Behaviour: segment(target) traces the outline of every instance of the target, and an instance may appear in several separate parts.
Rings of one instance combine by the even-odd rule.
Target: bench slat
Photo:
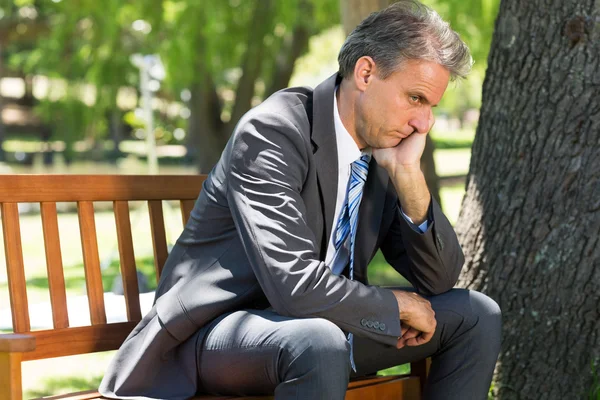
[[[168,255],[164,218],[163,214],[162,203],[160,200],[150,200],[148,203],[150,217],[151,231],[154,253],[154,259],[156,271],[156,276],[157,282],[159,278]]]
[[[47,175],[1,175],[0,180],[0,202],[35,202],[108,201],[123,200],[127,201],[140,200],[172,200],[193,199],[197,198],[206,177],[198,175],[182,176],[162,175],[158,176],[136,175],[54,175],[49,179]]]
[[[85,277],[90,313],[90,318],[93,325],[106,324],[106,317],[99,257],[96,231],[93,204],[92,202],[82,201],[78,203],[78,210],[80,230],[82,245]]]
[[[3,203],[1,206],[2,222],[9,290],[13,328],[14,332],[19,333],[25,333],[30,331],[30,325],[24,268],[18,207],[17,203]]]
[[[141,314],[136,266],[132,237],[129,207],[128,202],[124,201],[114,201],[114,211],[116,223],[117,235],[120,258],[120,264],[123,287],[126,303],[126,308],[128,321],[137,321],[141,320]]]
[[[387,376],[349,382],[347,394],[344,400],[412,400],[420,398],[420,390],[418,378],[411,376]],[[80,400],[105,399],[97,391],[91,390],[84,392],[80,392],[67,395],[47,397],[43,399],[52,400]],[[245,400],[273,400],[274,396],[256,396],[246,397],[224,396],[201,395],[189,400],[228,400],[232,399]]]
[[[192,209],[193,209],[195,202],[195,200],[181,200],[180,203],[180,207],[181,209],[183,226],[185,227],[186,224],[190,217]]]
[[[137,322],[124,322],[91,326],[75,327],[60,329],[33,331],[28,334],[36,337],[36,349],[30,352],[22,353],[23,361],[42,359],[113,350],[118,349],[125,339],[137,324]]]
[[[49,288],[54,328],[67,328],[69,324],[63,268],[63,264],[60,245],[56,203],[50,202],[41,202],[41,213],[47,268]]]
[[[417,399],[421,398],[420,382],[418,377],[394,377],[395,379],[388,380],[381,382],[374,382],[368,385],[360,385],[353,388],[350,386],[344,400],[400,400]]]

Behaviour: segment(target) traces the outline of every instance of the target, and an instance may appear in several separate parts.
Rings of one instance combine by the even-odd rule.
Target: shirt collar
[[[338,154],[338,163],[339,167],[346,167],[351,164],[365,154],[371,155],[371,148],[365,148],[362,152],[358,147],[356,143],[341,121],[337,104],[336,94],[338,90],[339,86],[336,86],[333,97],[334,107],[334,122],[337,146]]]

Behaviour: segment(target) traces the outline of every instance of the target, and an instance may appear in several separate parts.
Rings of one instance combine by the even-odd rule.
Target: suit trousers
[[[424,399],[467,399],[486,400],[500,346],[501,322],[500,308],[492,299],[478,292],[461,289],[454,289],[443,294],[428,297],[436,316],[437,328],[431,341],[423,345],[399,349],[354,335],[354,356],[357,372],[351,370],[349,359],[350,346],[343,331],[333,323],[321,318],[297,318],[282,316],[271,310],[241,310],[222,315],[203,328],[197,345],[199,392],[223,395],[257,395],[274,394],[276,400],[299,399],[343,399],[350,378],[372,374],[379,370],[431,357],[432,363],[424,394]]]

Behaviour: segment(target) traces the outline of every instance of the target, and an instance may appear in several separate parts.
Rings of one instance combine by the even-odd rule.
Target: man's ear
[[[357,60],[355,65],[354,72],[353,76],[355,85],[360,91],[364,91],[374,78],[376,71],[376,66],[374,61],[371,57],[367,56],[363,56]]]

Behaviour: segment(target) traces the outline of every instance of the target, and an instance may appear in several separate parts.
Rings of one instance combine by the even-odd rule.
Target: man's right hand
[[[402,323],[402,336],[398,340],[397,348],[401,348],[405,346],[416,346],[424,344],[430,341],[434,334],[437,323],[435,317],[435,313],[432,308],[430,302],[421,296],[413,292],[397,290],[392,290],[396,298],[400,312],[400,319]]]

